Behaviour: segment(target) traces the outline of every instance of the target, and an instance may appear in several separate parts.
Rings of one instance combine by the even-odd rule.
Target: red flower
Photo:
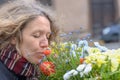
[[[55,66],[52,62],[46,61],[42,63],[41,63],[39,67],[42,73],[48,76],[49,76],[54,73],[55,73]]]
[[[84,58],[80,58],[80,64],[82,64],[83,63],[85,59]]]
[[[51,50],[47,49],[48,50],[44,50],[43,52],[46,56],[50,54],[51,52]]]

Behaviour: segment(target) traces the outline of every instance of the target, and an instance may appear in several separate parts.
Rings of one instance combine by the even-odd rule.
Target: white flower
[[[77,75],[79,73],[77,71],[73,69],[73,70],[70,71],[64,74],[63,78],[64,80],[68,80],[71,76]]]
[[[88,46],[88,41],[87,40],[83,40],[85,46]]]
[[[74,76],[78,74],[78,71],[75,70],[72,74]]]
[[[88,42],[85,40],[80,40],[78,43],[78,47],[88,46]]]
[[[71,44],[71,50],[76,50],[77,46],[76,44]]]
[[[70,53],[72,55],[75,57],[76,57],[76,53],[73,49]]]
[[[84,75],[84,73],[82,72],[80,72],[80,77],[83,77]]]
[[[78,71],[83,71],[84,67],[85,69],[86,64],[82,64],[80,65],[75,69]]]
[[[68,74],[72,76],[77,74],[77,71],[73,69],[74,70],[69,71]]]
[[[82,40],[81,39],[78,43],[78,47],[83,47],[84,41]]]
[[[103,52],[107,51],[109,49],[104,46],[101,46],[98,42],[94,42],[94,45]]]
[[[67,80],[72,76],[67,73],[65,73],[63,77],[64,80]]]
[[[83,72],[83,73],[87,75],[92,69],[92,65],[91,64],[87,64]]]

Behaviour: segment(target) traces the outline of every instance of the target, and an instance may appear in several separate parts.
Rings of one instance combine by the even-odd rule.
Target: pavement
[[[105,46],[109,49],[116,49],[120,48],[120,42],[113,42],[109,43],[105,43],[104,46]]]
[[[100,43],[100,45],[107,47],[109,49],[116,49],[120,48],[120,40],[119,42],[115,42],[105,43],[104,41],[97,39],[93,39],[93,43],[94,42],[96,41]]]

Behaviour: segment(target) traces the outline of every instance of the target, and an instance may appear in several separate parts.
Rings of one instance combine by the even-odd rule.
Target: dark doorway
[[[100,35],[103,29],[104,28],[109,25],[114,23],[115,21],[115,16],[116,12],[115,7],[115,1],[117,0],[91,0],[91,5],[92,19],[92,24],[93,36],[95,37]]]
[[[52,0],[39,0],[42,4],[48,6],[52,6],[53,3]]]
[[[0,0],[0,5],[3,4],[9,0]]]

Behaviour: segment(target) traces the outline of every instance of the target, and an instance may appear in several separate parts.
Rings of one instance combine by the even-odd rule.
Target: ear
[[[16,37],[12,37],[11,42],[11,44],[16,44]]]

